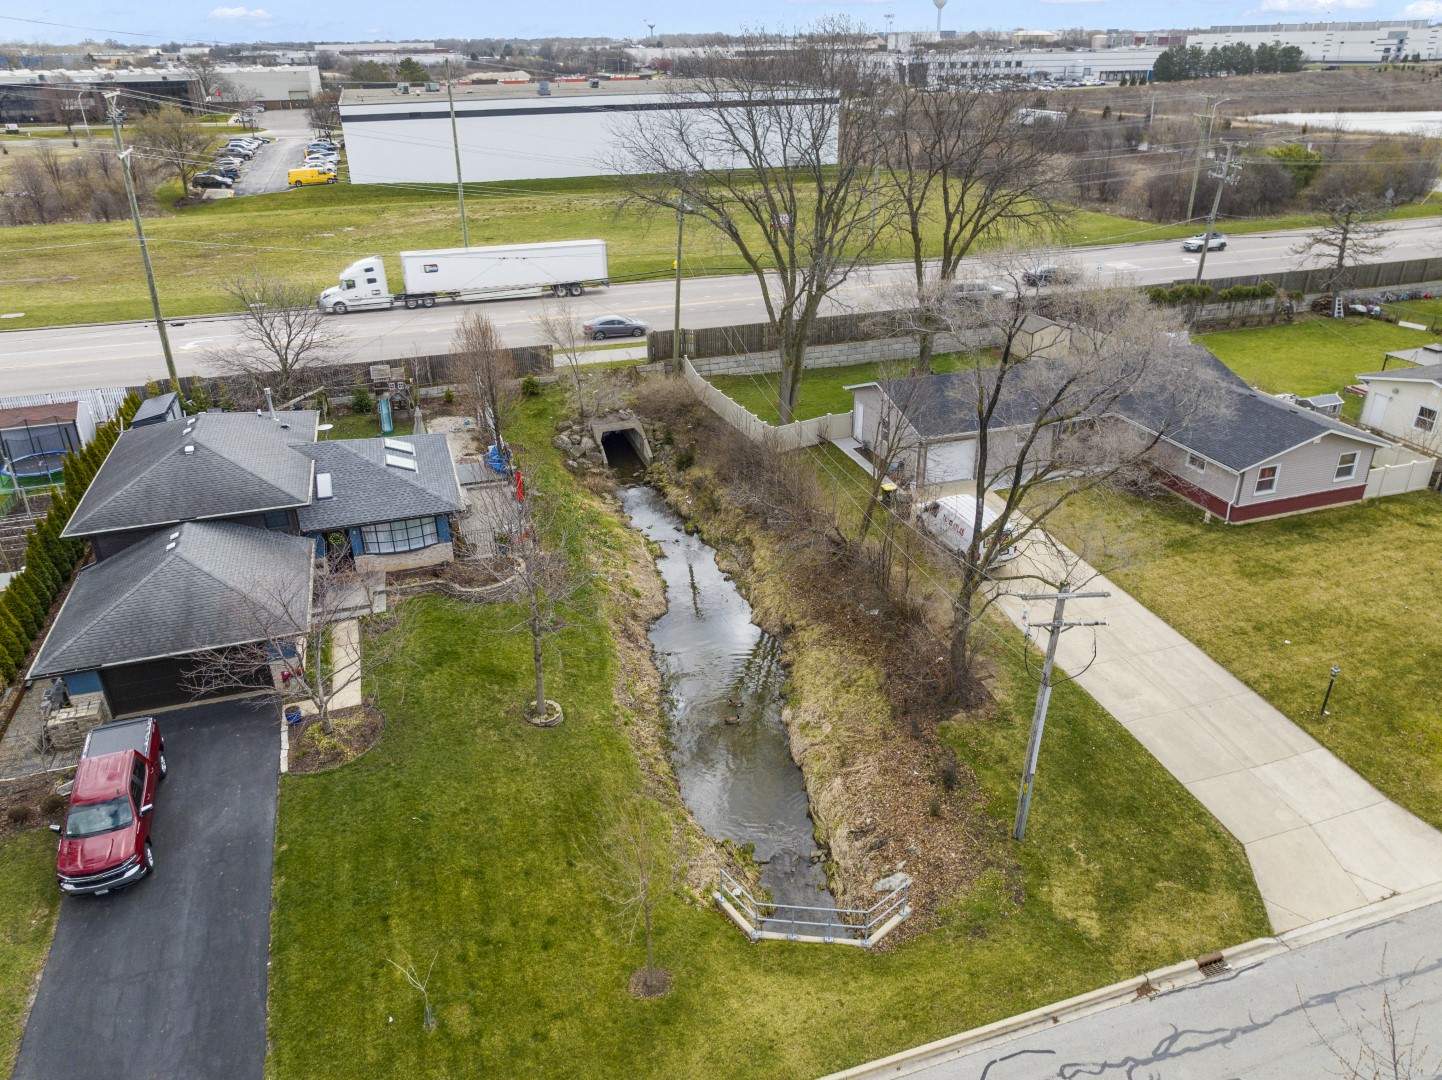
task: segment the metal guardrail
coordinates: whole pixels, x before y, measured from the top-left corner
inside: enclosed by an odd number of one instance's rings
[[[714,898],[718,904],[754,942],[765,939],[847,944],[869,947],[877,943],[910,914],[909,885],[905,885],[888,894],[870,908],[862,909],[783,904],[757,900],[750,892],[723,869]]]

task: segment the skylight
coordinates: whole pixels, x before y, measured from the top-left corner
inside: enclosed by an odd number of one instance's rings
[[[322,499],[333,497],[332,476],[328,471],[324,473],[317,473],[315,478],[316,494],[317,498]]]
[[[415,452],[413,444],[399,440],[388,438],[382,439],[386,451],[393,451],[413,456]]]
[[[414,472],[418,471],[416,462],[411,458],[389,453],[385,455],[385,465]]]

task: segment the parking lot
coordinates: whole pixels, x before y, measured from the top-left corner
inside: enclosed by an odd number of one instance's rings
[[[300,166],[304,155],[304,149],[311,136],[307,109],[269,110],[260,115],[259,133],[275,140],[261,149],[241,169],[241,175],[233,190],[236,196],[264,194],[288,190],[287,175],[289,170]],[[244,134],[243,129],[237,126],[231,134]]]
[[[170,772],[158,794],[153,834],[157,868],[151,876],[120,892],[98,897],[66,897],[13,1076],[17,1080],[171,1077],[260,1080],[265,1056],[269,912],[279,748],[277,709],[228,700],[159,714]]]

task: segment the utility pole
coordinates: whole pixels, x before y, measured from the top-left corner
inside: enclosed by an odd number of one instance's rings
[[[1060,592],[1043,594],[1024,594],[1020,598],[1029,601],[1053,600],[1054,604],[1053,619],[1047,624],[1034,624],[1048,631],[1049,637],[1032,723],[1022,778],[1013,836],[1020,843],[1024,837],[1039,753],[1052,687],[1051,679],[1057,647],[1061,633],[1071,627],[1105,625],[1105,620],[1063,621],[1064,609],[1068,600],[1110,597],[1108,592],[1077,593],[1070,591],[1069,584],[1063,581]]]
[[[1242,166],[1241,162],[1234,161],[1233,157],[1234,143],[1226,143],[1226,158],[1219,168],[1207,174],[1218,181],[1213,204],[1208,219],[1194,283],[1201,283],[1207,255],[1223,188],[1236,183]]]
[[[681,318],[682,258],[685,213],[684,206],[676,211],[677,227],[678,225],[675,267],[675,289],[673,339],[673,351],[671,367],[671,374],[676,375],[681,373],[681,349],[682,341]]]
[[[132,148],[126,148],[123,143],[116,100],[118,96],[117,90],[102,93],[108,104],[108,112],[120,161],[134,226],[145,272],[155,321],[172,389],[179,394],[181,389],[168,335],[161,309],[151,261],[139,211],[132,172],[131,157]]]
[[[1201,169],[1204,150],[1210,146],[1217,107],[1232,99],[1220,99],[1209,106],[1208,114],[1194,114],[1199,121],[1205,117],[1208,121],[1205,139],[1198,144],[1194,168],[1194,173],[1190,190],[1186,218],[1191,221],[1194,211],[1194,206]],[[1204,101],[1210,100],[1204,97]]]
[[[450,62],[447,58],[445,65],[446,87],[449,109],[449,115],[452,135],[456,174],[456,178],[463,247],[469,247],[461,159],[459,148],[451,75]]]

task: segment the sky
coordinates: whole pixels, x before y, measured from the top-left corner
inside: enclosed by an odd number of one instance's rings
[[[507,4],[492,0],[473,5],[426,5],[420,10],[388,0],[349,0],[345,3],[300,4],[292,0],[135,0],[122,4],[109,0],[69,0],[63,4],[42,2],[0,15],[0,41],[65,43],[107,37],[142,45],[173,40],[229,43],[268,40],[320,41],[427,40],[436,37],[519,37],[579,36],[644,37],[650,22],[663,39],[666,32],[736,31],[746,26],[797,28],[825,15],[842,14],[867,27],[896,29],[932,29],[937,23],[932,0],[732,0],[719,9],[689,0],[554,0],[543,3]],[[959,30],[1072,27],[1141,29],[1318,20],[1371,20],[1397,17],[1442,20],[1442,0],[1156,0],[1012,0],[1002,8],[969,0],[950,0],[942,12],[942,28]],[[996,21],[1002,9],[1007,22]]]

